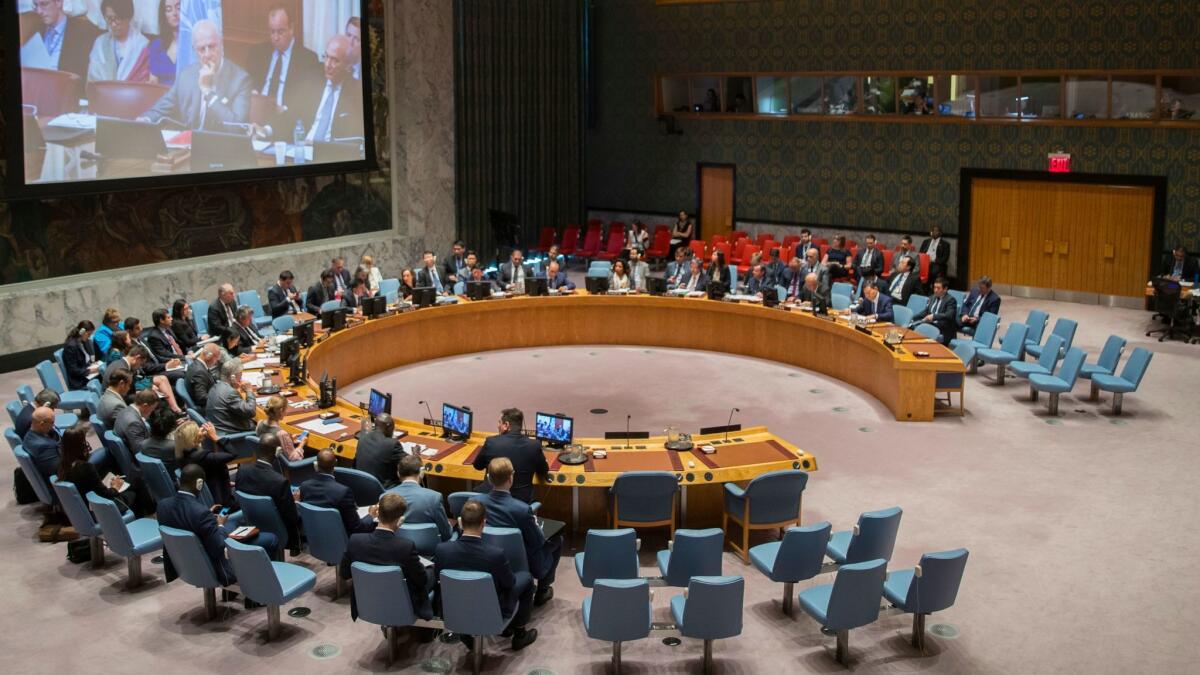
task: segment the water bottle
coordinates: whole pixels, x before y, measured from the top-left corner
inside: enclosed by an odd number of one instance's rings
[[[78,103],[80,110],[80,114],[85,116],[89,114],[89,101],[86,99],[79,99]]]
[[[302,164],[306,163],[306,156],[305,143],[306,133],[302,120],[297,120],[294,133],[294,164]]]

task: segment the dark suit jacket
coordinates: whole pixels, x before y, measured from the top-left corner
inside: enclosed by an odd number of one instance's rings
[[[957,335],[957,322],[958,318],[956,300],[948,293],[940,299],[936,296],[931,296],[921,316],[922,320],[926,316],[933,314],[933,319],[930,323],[938,328],[941,334],[941,344],[949,345],[951,340]],[[933,311],[937,304],[937,312]]]
[[[183,359],[186,355],[181,353],[177,355],[172,349],[171,344],[167,336],[168,331],[158,327],[147,330],[144,334],[144,341],[154,357],[158,360],[164,362],[174,359]],[[171,333],[170,338],[174,339],[173,333]],[[179,349],[183,349],[182,344]]]
[[[297,120],[302,120],[306,126],[312,121],[305,118],[315,104],[312,100],[314,87],[323,82],[323,70],[316,54],[302,46],[300,39],[295,39],[287,71],[283,73],[281,85],[284,89],[283,105],[287,110],[282,113],[268,115],[267,123],[272,126],[275,140],[291,140]],[[274,47],[268,42],[255,46],[251,53],[246,69],[250,77],[251,90],[266,95],[266,90]],[[274,104],[278,98],[273,89],[268,97]]]
[[[58,70],[70,72],[79,76],[80,93],[87,78],[90,54],[95,39],[101,33],[84,17],[67,17],[58,66]],[[43,32],[44,40],[44,30],[39,17],[37,24],[39,32]]]
[[[805,286],[801,286],[798,297],[799,302],[809,302],[814,304],[814,309],[818,304],[827,308],[830,306],[830,295],[829,290],[818,285],[815,291],[811,291]]]
[[[334,299],[335,289],[332,287],[328,289],[319,282],[310,287],[307,292],[305,302],[305,308],[309,313],[319,317],[321,313],[320,308],[323,303]]]
[[[300,486],[301,501],[316,506],[338,510],[347,534],[351,534],[359,530],[361,520],[357,512],[357,507],[353,492],[350,488],[336,481],[332,474],[319,474],[315,477],[303,482]]]
[[[773,287],[766,275],[765,275],[760,279],[751,275],[746,282],[746,293],[751,295],[763,292],[767,288]]]
[[[398,463],[406,454],[399,442],[386,436],[377,430],[372,430],[360,435],[354,462],[354,468],[367,472],[376,477],[383,485],[385,489],[393,487],[398,484]]]
[[[499,275],[499,279],[502,285],[506,285],[514,283],[514,267],[511,260],[501,264],[498,271]],[[529,265],[522,263],[522,268],[524,268],[524,277],[528,280],[533,276]]]
[[[53,428],[45,435],[29,429],[22,439],[22,447],[30,456],[36,466],[45,478],[57,473],[60,456],[61,437],[57,429]]]
[[[216,378],[203,362],[198,359],[189,364],[185,372],[185,382],[189,394],[200,411],[206,411],[208,394],[216,382]]]
[[[268,304],[270,313],[273,319],[290,313],[291,307],[291,302],[286,291],[279,284],[275,284],[268,289]]]
[[[931,261],[932,265],[940,266],[943,270],[947,268],[949,262],[950,246],[944,236],[939,238],[935,253],[936,261]],[[928,253],[932,240],[927,237],[920,246],[919,253]],[[919,271],[919,267],[914,267],[914,269]],[[930,281],[932,284],[932,277]]]
[[[881,275],[883,271],[884,255],[882,251],[871,249],[871,259],[868,265],[863,265],[863,259],[868,249],[864,246],[859,251],[854,261],[854,268],[860,277],[875,276]]]
[[[377,529],[369,533],[358,533],[350,536],[345,554],[339,566],[339,573],[343,579],[352,579],[352,563],[359,562],[383,566],[398,566],[402,569],[414,611],[423,618],[430,618],[432,614],[428,607],[428,580],[426,572],[418,557],[416,547],[410,540],[397,536],[391,530]],[[358,615],[354,594],[351,594],[351,618],[356,620]]]
[[[218,525],[216,516],[203,505],[197,497],[188,493],[177,492],[174,496],[158,501],[156,509],[158,524],[194,533],[199,539],[212,564],[218,580],[224,585],[230,585],[236,581],[232,566],[225,556],[225,531]],[[163,553],[164,559],[166,581],[173,581],[178,575],[165,549]]]
[[[577,286],[572,282],[570,281],[564,272],[560,271],[555,277],[551,278],[547,276],[549,289],[556,289],[563,288],[569,290],[574,290]]]
[[[460,260],[459,257],[452,255],[447,256],[442,262],[442,271],[441,269],[442,278],[445,279],[452,275],[457,277],[459,267],[465,267],[465,253]],[[465,281],[466,279],[459,278],[458,281]]]
[[[556,557],[549,551],[545,550],[546,540],[529,504],[516,498],[511,493],[494,490],[479,497],[479,501],[485,506],[487,513],[486,519],[489,526],[514,528],[520,530],[530,571],[534,578],[541,578],[549,572],[551,567],[556,561]]]
[[[237,133],[237,128],[226,126],[225,122],[246,124],[249,120],[251,85],[249,75],[240,67],[226,57],[215,77],[214,88],[216,99],[208,108],[201,128],[202,97],[199,85],[200,62],[194,63],[179,73],[174,85],[144,116],[154,123],[166,117],[176,120],[192,130],[200,129],[226,133]]]
[[[186,351],[190,351],[195,348],[199,341],[199,337],[194,320],[189,319],[187,320],[174,320],[172,324],[172,331],[181,347]]]
[[[218,300],[210,304],[207,315],[209,332],[210,336],[218,336],[225,337],[233,328],[233,322],[230,321],[223,304]],[[234,318],[236,316],[236,299],[232,306]]]
[[[989,312],[999,314],[1001,303],[1001,297],[996,292],[992,291],[984,298],[979,313],[980,318],[984,314]],[[964,304],[959,310],[959,316],[965,315],[971,312],[979,298],[978,288],[972,290],[964,302]]]
[[[125,444],[131,456],[141,452],[149,437],[149,431],[138,409],[133,406],[128,406],[120,411],[115,418],[113,431]]]
[[[918,288],[920,282],[918,273],[914,271],[909,273],[904,282],[900,287],[900,297],[893,296],[893,299],[903,304],[907,303],[909,298]],[[899,275],[895,275],[888,281],[887,287],[882,291],[891,295],[892,290],[899,279]]]
[[[1187,281],[1194,281],[1198,273],[1200,266],[1195,258],[1185,255],[1183,266],[1183,271],[1182,280]],[[1164,259],[1161,275],[1165,276],[1169,276],[1173,275],[1175,263],[1173,253],[1167,255]]]
[[[13,429],[19,438],[23,438],[30,430],[32,423],[32,414],[35,406],[28,404],[22,406],[20,412],[14,421]]]
[[[64,344],[62,357],[66,371],[67,389],[72,390],[81,390],[86,389],[88,381],[88,365],[93,359],[93,349],[91,340],[69,340]]]
[[[271,498],[287,530],[289,547],[294,551],[299,550],[300,545],[299,528],[299,516],[292,495],[290,484],[286,478],[272,467],[259,461],[241,464],[237,472],[235,489],[250,495],[264,496]]]
[[[891,297],[880,291],[874,303],[872,303],[864,297],[855,309],[855,313],[866,316],[876,315],[876,320],[880,322],[892,322],[894,319],[893,306],[893,302]]]
[[[434,287],[433,277],[427,268],[422,267],[414,271],[415,277],[415,281],[418,287]],[[437,270],[437,277],[443,288],[449,290],[450,285],[448,280],[441,270]]]
[[[459,540],[439,543],[435,551],[435,578],[440,578],[441,571],[447,569],[481,572],[491,574],[499,598],[503,616],[512,616],[518,604],[519,594],[515,592],[516,582],[515,576],[502,549],[497,546],[484,543],[480,537],[463,535]]]
[[[527,504],[533,501],[533,489],[532,480],[535,474],[544,481],[548,481],[549,468],[540,442],[517,433],[510,433],[492,436],[487,439],[473,463],[473,468],[484,471],[492,459],[499,457],[506,457],[512,462],[515,473],[514,484],[512,490],[513,495]]]
[[[699,291],[703,292],[706,288],[709,280],[708,276],[704,271],[699,272],[699,277],[694,286],[693,291]],[[691,281],[691,271],[689,267],[689,271],[685,272],[680,283],[676,288],[681,288],[686,289],[689,285]]]
[[[330,138],[333,142],[339,139],[360,138],[364,136],[363,123],[364,119],[362,89],[361,81],[348,78],[342,82],[341,92],[333,112],[333,121],[330,128]],[[312,131],[317,122],[317,117],[327,81],[322,79],[313,86],[310,104],[303,119],[306,131]],[[319,142],[325,139],[315,139]],[[347,287],[349,282],[347,277]]]

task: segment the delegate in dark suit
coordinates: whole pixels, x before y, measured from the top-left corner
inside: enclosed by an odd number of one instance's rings
[[[242,68],[228,59],[224,59],[214,78],[213,91],[205,102],[199,84],[201,62],[194,63],[179,73],[174,86],[144,115],[150,122],[158,122],[164,118],[169,118],[183,124],[188,129],[232,133],[238,130],[225,123],[246,124],[249,120],[251,84],[249,76]]]
[[[161,500],[157,503],[156,514],[159,525],[190,532],[196,535],[210,560],[218,581],[223,585],[237,583],[231,563],[225,556],[225,539],[229,533],[218,522],[216,517],[193,493],[181,490],[173,496]],[[272,533],[261,532],[254,537],[242,542],[263,547],[273,557],[278,551],[278,540]],[[166,581],[173,581],[178,575],[165,549],[163,553]]]
[[[930,238],[924,239],[920,247],[919,252],[931,255],[929,274],[928,278],[930,282],[946,274],[950,253],[950,248],[949,244],[944,237],[939,236],[934,246],[934,240]],[[912,269],[919,269],[917,266]],[[931,247],[934,251],[931,253]]]
[[[386,489],[396,486],[399,480],[397,471],[399,462],[406,454],[400,442],[374,429],[360,435],[354,462],[354,468],[369,473],[377,478]]]
[[[812,303],[814,307],[821,306],[827,308],[830,306],[830,295],[829,291],[818,284],[814,290],[810,290],[807,286],[801,286],[799,294],[797,297],[800,302],[807,302]]]
[[[300,548],[299,517],[288,480],[268,463],[262,460],[257,460],[252,463],[244,464],[238,469],[235,482],[235,490],[251,495],[270,497],[286,528],[289,548],[293,555],[298,555]]]
[[[477,498],[486,509],[486,521],[488,526],[514,528],[520,530],[531,574],[537,579],[540,588],[546,588],[553,584],[563,542],[562,537],[557,536],[550,540],[546,539],[536,520],[530,505],[516,498],[511,494],[504,491],[494,490]]]
[[[28,453],[41,474],[47,479],[57,473],[60,456],[61,437],[57,429],[52,428],[45,434],[31,430],[26,433],[22,439],[22,448]]]
[[[860,278],[877,277],[883,273],[884,253],[871,247],[864,247],[859,252],[854,261],[854,268]]]
[[[425,569],[419,559],[415,545],[410,540],[396,536],[392,529],[378,528],[369,533],[357,533],[350,536],[345,554],[339,566],[339,573],[343,579],[352,579],[352,564],[358,562],[383,566],[397,566],[402,569],[414,611],[419,617],[427,619],[432,618],[428,597],[428,579]],[[358,613],[354,595],[351,593],[351,617],[356,621]]]
[[[187,391],[199,410],[207,410],[208,397],[209,393],[216,383],[216,379],[212,372],[203,361],[196,359],[189,364],[185,372],[185,380]]]
[[[499,268],[499,279],[502,285],[506,286],[515,282],[515,268],[512,262],[511,261],[500,264]],[[532,278],[530,265],[522,264],[523,272],[526,279]]]
[[[892,276],[887,286],[886,293],[892,297],[895,301],[901,304],[906,304],[909,298],[917,289],[920,282],[918,273],[906,272],[904,273],[898,273]]]
[[[73,339],[67,341],[64,346],[62,355],[68,390],[81,390],[86,389],[89,380],[88,376],[89,372],[88,367],[94,359],[93,344],[91,340],[83,340]]]
[[[764,292],[768,288],[774,288],[765,274],[762,278],[754,277],[752,274],[746,284],[746,294],[753,295]]]
[[[1177,276],[1184,281],[1194,281],[1200,272],[1200,265],[1195,258],[1185,255],[1181,263],[1177,263],[1173,253],[1165,257],[1161,273],[1162,276]]]
[[[316,506],[335,509],[339,512],[347,534],[370,531],[374,525],[374,520],[368,516],[360,519],[353,492],[350,488],[336,481],[332,474],[318,473],[315,477],[300,484],[300,496],[302,502]]]
[[[943,344],[949,345],[951,340],[957,335],[957,309],[956,302],[953,296],[945,293],[944,297],[931,296],[925,309],[922,313],[922,318],[932,315],[932,319],[926,321],[939,329],[940,334],[939,341]]]
[[[475,470],[485,470],[493,458],[506,457],[512,462],[515,474],[512,495],[527,504],[532,502],[534,493],[532,481],[535,474],[544,482],[548,480],[549,468],[540,442],[515,431],[488,437],[473,463]],[[483,489],[490,490],[490,483],[484,483]]]
[[[149,437],[149,430],[138,408],[134,406],[127,406],[118,413],[115,419],[113,432],[124,442],[131,456],[141,452]]]
[[[876,316],[877,322],[891,322],[894,320],[893,305],[892,299],[880,291],[873,302],[867,298],[863,297],[856,308],[855,313],[865,316]]]
[[[182,359],[186,356],[182,351],[176,352],[172,345],[172,341],[176,339],[169,329],[155,327],[146,331],[144,335],[144,343],[155,359],[164,363],[173,359]]]
[[[268,302],[269,308],[272,318],[276,318],[291,313],[293,308],[292,303],[287,291],[277,284],[268,288]]]
[[[213,336],[219,336],[223,337],[229,334],[231,330],[235,330],[237,308],[236,303],[224,304],[219,299],[210,305],[207,314],[209,334]]]
[[[570,281],[564,272],[559,271],[555,276],[551,277],[547,274],[547,285],[550,290],[562,289],[569,290],[574,290],[577,285]]]
[[[314,84],[323,80],[322,67],[315,53],[301,45],[299,40],[293,40],[287,62],[287,70],[283,70],[283,60],[270,42],[257,45],[252,51],[247,64],[253,91],[267,97],[273,104],[265,122],[272,127],[274,140],[290,140],[297,120],[309,121],[305,117],[314,104],[312,100]],[[274,61],[278,74],[271,68]],[[280,112],[275,106],[280,106],[284,109]]]
[[[252,396],[247,396],[244,400],[228,382],[218,381],[213,385],[208,394],[205,410],[205,418],[213,424],[218,433],[222,435],[252,431],[255,425],[256,402]]]
[[[322,304],[335,299],[335,288],[318,283],[310,287],[307,292],[305,302],[305,307],[307,312],[316,316],[320,316],[321,312],[320,308]]]
[[[364,137],[363,120],[363,103],[361,83],[347,78],[342,84],[331,114],[327,136],[318,138],[315,134],[322,126],[320,115],[325,98],[330,95],[330,81],[326,80],[316,87],[310,99],[311,105],[306,117],[302,118],[314,142],[321,142],[360,138]]]
[[[980,295],[978,288],[974,288],[965,300],[958,319],[959,326],[972,328],[981,316],[986,313],[1000,314],[1001,298],[998,293],[990,290],[984,297]],[[962,316],[966,316],[973,320],[972,322],[964,322]]]
[[[526,572],[513,573],[502,549],[494,545],[486,544],[477,536],[463,535],[457,540],[438,544],[435,553],[435,578],[439,578],[442,570],[449,569],[482,572],[490,574],[496,589],[502,613],[505,617],[514,615],[513,626],[523,626],[527,624],[532,611],[534,589],[531,576]]]

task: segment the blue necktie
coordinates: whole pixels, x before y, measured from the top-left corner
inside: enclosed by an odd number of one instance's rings
[[[325,141],[328,137],[332,121],[333,106],[337,89],[331,83],[327,88],[328,93],[322,106],[318,114],[317,129],[313,138],[314,141]]]
[[[46,30],[44,41],[48,53],[52,55],[56,53],[61,46],[62,34],[58,31],[57,27],[52,27]]]

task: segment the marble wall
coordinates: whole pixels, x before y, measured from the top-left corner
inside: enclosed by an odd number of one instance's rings
[[[372,254],[386,276],[395,276],[401,267],[416,261],[423,248],[447,249],[455,234],[454,183],[453,4],[442,0],[394,0],[386,3],[388,49],[392,55],[389,71],[391,146],[383,150],[391,154],[393,208],[391,231],[150,265],[0,287],[0,355],[9,355],[61,344],[69,327],[84,317],[96,322],[106,307],[115,306],[126,316],[138,316],[147,322],[153,309],[169,306],[177,297],[214,299],[217,286],[228,281],[240,289],[257,289],[263,294],[282,269],[291,269],[305,285],[311,284],[333,256],[344,256],[351,266],[364,254]]]

